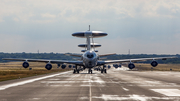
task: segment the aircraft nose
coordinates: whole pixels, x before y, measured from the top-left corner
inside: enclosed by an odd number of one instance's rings
[[[87,57],[91,59],[92,57],[93,59],[94,55],[90,53],[86,55],[88,56]]]

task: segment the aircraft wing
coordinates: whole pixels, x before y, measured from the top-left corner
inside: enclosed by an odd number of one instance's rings
[[[98,65],[109,64],[115,63],[119,63],[132,62],[137,62],[151,60],[163,60],[176,58],[178,57],[157,57],[155,58],[142,58],[132,59],[128,59],[114,60],[100,61],[98,61]]]
[[[50,63],[54,63],[59,64],[57,63],[61,64],[63,63],[72,64],[81,65],[84,63],[81,61],[73,61],[59,60],[54,60],[40,59],[27,59],[13,58],[4,58],[1,60],[8,60],[21,61],[34,62],[39,62]]]

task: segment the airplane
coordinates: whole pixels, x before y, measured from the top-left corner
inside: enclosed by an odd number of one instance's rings
[[[106,68],[107,63],[108,64],[112,64],[117,63],[121,64],[122,63],[129,63],[128,66],[128,67],[130,70],[134,68],[135,68],[134,62],[138,62],[143,61],[152,60],[151,65],[155,68],[158,64],[156,60],[160,60],[158,59],[164,60],[169,59],[176,58],[178,57],[164,57],[146,58],[129,59],[111,60],[104,60],[106,61],[100,60],[103,57],[111,55],[113,55],[116,53],[111,54],[107,54],[101,55],[97,54],[98,51],[94,49],[100,47],[101,47],[101,45],[94,42],[93,38],[97,38],[107,36],[108,34],[101,31],[90,31],[90,24],[89,26],[89,30],[81,32],[76,32],[72,34],[72,36],[82,38],[86,38],[86,42],[87,43],[78,45],[78,47],[86,48],[84,49],[86,50],[82,50],[83,54],[82,55],[72,54],[64,54],[67,55],[78,57],[80,57],[80,60],[76,61],[58,60],[37,59],[30,59],[12,58],[3,58],[3,60],[8,60],[23,61],[22,67],[27,68],[29,67],[29,63],[27,62],[41,62],[48,63],[44,66],[47,70],[51,70],[52,69],[52,65],[50,64],[58,64],[59,67],[61,63],[62,64],[61,67],[62,69],[66,68],[66,65],[64,64],[70,64],[69,67],[70,69],[72,64],[74,68],[75,68],[73,72],[74,73],[79,73],[80,70],[88,69],[88,73],[90,74],[91,73],[92,75],[92,68],[98,67],[98,69],[96,69],[101,71],[101,73],[107,73]],[[120,67],[122,65],[120,65],[114,64],[116,65],[112,65],[116,68]],[[110,67],[110,65],[107,66],[109,69]],[[83,68],[80,67],[82,66]],[[91,41],[92,39],[92,43]]]

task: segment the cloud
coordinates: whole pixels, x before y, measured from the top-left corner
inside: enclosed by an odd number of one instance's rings
[[[42,17],[47,18],[56,18],[56,15],[51,14],[47,13],[43,14],[41,14]]]
[[[140,52],[154,53],[162,51],[169,53],[172,47],[172,53],[176,53],[173,48],[175,44],[180,42],[177,38],[180,32],[179,28],[180,24],[180,1],[176,0],[168,1],[170,0],[112,0],[97,0],[75,0],[50,0],[1,0],[0,7],[0,28],[1,26],[0,34],[6,38],[11,40],[8,45],[8,47],[3,47],[5,51],[30,51],[34,51],[33,48],[47,51],[48,52],[54,51],[57,52],[60,50],[63,52],[67,51],[71,52],[72,46],[74,50],[78,52],[81,50],[77,46],[78,42],[84,43],[86,41],[83,39],[75,39],[70,35],[74,32],[78,31],[87,30],[89,25],[91,25],[91,30],[101,30],[106,32],[109,34],[108,37],[97,39],[102,44],[104,44],[103,47],[99,48],[102,52],[109,52],[114,51],[118,53],[125,53],[130,47],[136,53]],[[19,46],[15,49],[10,46],[13,42]],[[3,43],[8,41],[2,39],[0,41],[0,45],[3,46],[2,42]],[[67,41],[68,38],[68,47],[62,45]],[[17,41],[11,38],[9,37],[16,37]],[[157,47],[162,46],[161,50]],[[55,42],[58,45],[54,45]],[[166,47],[171,47],[167,49]],[[157,48],[157,50],[152,49]]]

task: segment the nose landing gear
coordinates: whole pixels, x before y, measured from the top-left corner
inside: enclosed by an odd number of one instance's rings
[[[89,75],[91,73],[92,75],[92,70],[90,68],[88,71]]]

